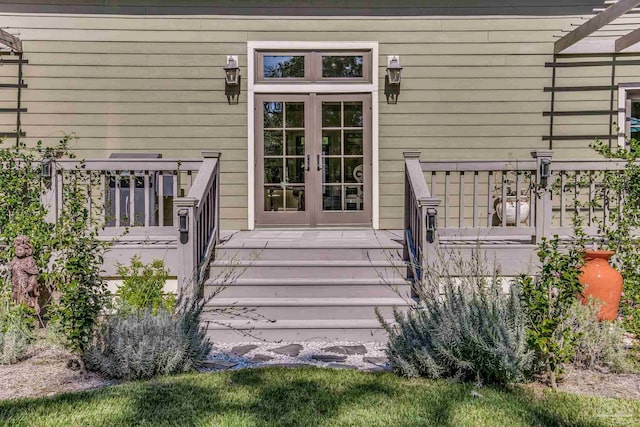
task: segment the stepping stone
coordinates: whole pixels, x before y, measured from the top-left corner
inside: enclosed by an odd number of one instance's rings
[[[243,346],[238,346],[234,347],[229,351],[228,355],[234,357],[240,357],[249,352],[259,347],[256,345],[241,345]]]
[[[257,354],[251,359],[249,359],[250,362],[255,363],[260,363],[269,361],[273,359],[273,357],[267,355],[261,354]]]
[[[349,355],[362,355],[367,353],[366,348],[362,345],[356,345],[352,346],[334,346],[321,349],[326,352],[333,353]]]
[[[344,362],[347,358],[346,356],[332,355],[317,354],[310,357],[313,359],[322,362],[329,362],[327,363],[336,362]]]
[[[297,357],[300,352],[303,348],[301,345],[297,344],[292,344],[268,350],[275,353],[284,355],[292,357]]]
[[[239,363],[233,362],[229,362],[221,360],[207,360],[203,362],[203,366],[210,369],[221,370],[225,370],[230,369],[236,366]]]
[[[383,365],[389,362],[387,358],[385,357],[364,357],[363,360],[366,363],[368,363],[376,365]]]
[[[392,372],[392,368],[390,367],[378,366],[373,367],[366,370],[369,372]]]
[[[336,363],[331,363],[327,365],[328,368],[341,369],[349,369],[356,370],[359,368],[358,367],[351,365]]]

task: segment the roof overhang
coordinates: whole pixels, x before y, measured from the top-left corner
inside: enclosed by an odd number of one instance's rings
[[[555,42],[554,51],[557,54],[619,53],[624,52],[640,53],[640,9],[636,8],[640,5],[640,0],[606,0],[604,4],[609,6],[603,9],[593,9],[597,14],[569,32],[565,34]]]
[[[0,48],[8,48],[11,52],[16,53],[23,53],[22,45],[21,40],[17,37],[1,29],[0,30]]]

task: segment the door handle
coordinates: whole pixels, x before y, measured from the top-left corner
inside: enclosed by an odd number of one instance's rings
[[[321,163],[320,154],[317,154],[317,170],[322,170],[323,168],[323,167]]]
[[[311,155],[307,154],[306,159],[306,171],[310,171],[310,156]]]

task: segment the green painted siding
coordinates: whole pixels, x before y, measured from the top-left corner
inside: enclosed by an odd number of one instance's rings
[[[0,26],[20,33],[29,64],[25,66],[25,80],[29,87],[22,95],[28,112],[22,116],[29,143],[39,139],[53,141],[65,132],[74,132],[79,138],[76,149],[81,157],[106,156],[109,152],[130,150],[161,152],[166,157],[198,156],[201,150],[222,151],[222,226],[226,229],[247,228],[247,141],[246,42],[263,40],[318,41],[379,41],[380,50],[380,227],[400,228],[402,224],[403,150],[421,150],[424,158],[458,159],[528,157],[530,149],[547,147],[541,136],[548,134],[548,119],[541,114],[550,107],[550,95],[542,90],[551,84],[551,70],[543,65],[552,59],[554,35],[580,21],[579,17],[477,17],[389,19],[359,18],[258,18],[218,17],[56,16],[0,14]],[[382,92],[386,55],[399,54],[405,68],[398,105],[387,105]],[[238,55],[244,80],[239,105],[227,105],[221,69],[228,54]],[[567,78],[559,74],[558,85],[608,84],[608,67],[591,70],[574,69]],[[573,93],[556,97],[562,108],[601,109],[603,95],[608,103],[608,93]],[[572,132],[573,127],[597,133],[608,126],[608,119],[567,117],[557,121],[557,132]],[[558,146],[558,156],[569,156],[587,143],[568,141]],[[0,92],[0,107],[13,106],[14,94]],[[0,66],[0,76],[11,76],[15,70]],[[0,125],[9,125],[14,118],[0,115]]]

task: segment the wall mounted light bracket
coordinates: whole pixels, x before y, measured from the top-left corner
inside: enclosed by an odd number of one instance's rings
[[[227,64],[223,67],[225,74],[225,94],[230,105],[238,104],[241,87],[241,80],[240,71],[238,63],[238,56],[232,55],[227,55]]]
[[[385,79],[385,95],[388,104],[396,104],[397,102],[400,91],[401,76],[403,67],[400,64],[400,57],[396,55],[387,56],[387,65]]]

